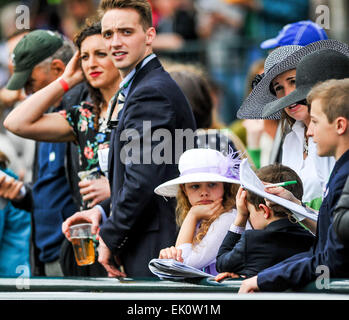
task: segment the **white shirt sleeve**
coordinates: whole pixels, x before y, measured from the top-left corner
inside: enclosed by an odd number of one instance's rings
[[[193,245],[190,243],[185,243],[177,247],[182,249],[182,256],[184,260],[184,263],[193,267],[200,269],[207,266],[216,261],[216,256],[218,252],[219,248],[231,225],[235,219],[236,215],[236,211],[235,209],[230,212],[227,212],[218,217],[210,226],[206,234],[202,240],[197,245]]]

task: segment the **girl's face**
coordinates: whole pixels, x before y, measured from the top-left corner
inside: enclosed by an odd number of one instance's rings
[[[119,72],[111,59],[108,55],[103,39],[101,35],[96,34],[88,37],[82,41],[80,51],[81,63],[82,69],[88,82],[95,88],[100,89],[106,89],[111,87],[115,87],[115,84],[119,77]]]
[[[296,69],[292,69],[285,72],[277,76],[272,82],[272,86],[275,92],[278,99],[288,95],[296,89]],[[293,104],[295,105],[289,106],[284,109],[288,116],[296,120],[303,121],[308,121],[310,118],[308,111],[308,107],[304,105],[298,104]]]
[[[196,182],[194,183],[188,183],[184,185],[184,190],[187,196],[189,201],[192,206],[197,205],[202,205],[209,204],[220,198],[223,198],[224,192],[224,186],[222,182]]]

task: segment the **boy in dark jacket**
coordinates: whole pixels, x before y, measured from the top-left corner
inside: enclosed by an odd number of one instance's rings
[[[227,234],[218,252],[216,266],[218,272],[225,272],[217,276],[215,280],[219,281],[233,273],[246,277],[251,277],[255,275],[260,271],[273,265],[299,252],[307,251],[313,243],[314,237],[297,223],[289,210],[279,205],[268,202],[267,204],[263,198],[255,194],[240,187],[236,199],[238,213],[234,222]],[[276,183],[295,180],[298,183],[284,187],[295,195],[298,199],[302,199],[303,191],[302,181],[294,170],[280,164],[274,164],[259,169],[256,174],[264,183]],[[253,229],[244,231],[248,219]]]

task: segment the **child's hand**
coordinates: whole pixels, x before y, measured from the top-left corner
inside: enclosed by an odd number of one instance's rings
[[[182,254],[182,250],[177,248],[173,246],[172,247],[166,248],[161,250],[159,255],[159,259],[173,259],[180,262],[183,262]]]
[[[238,214],[239,215],[243,218],[247,220],[249,216],[249,213],[246,202],[247,192],[241,187],[240,187],[237,193],[236,198],[236,206]]]
[[[197,221],[210,219],[212,216],[218,213],[222,213],[224,212],[224,208],[222,204],[222,198],[220,198],[209,204],[198,205],[192,206],[188,213],[188,215],[190,215],[194,217]]]
[[[219,282],[227,278],[238,278],[242,277],[245,278],[245,276],[239,276],[238,274],[231,272],[222,272],[224,273],[219,273],[217,276],[216,274],[215,281]]]

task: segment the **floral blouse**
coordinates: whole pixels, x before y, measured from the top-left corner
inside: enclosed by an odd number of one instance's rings
[[[106,124],[106,119],[100,117],[99,122],[99,129],[97,133],[94,128],[94,120],[95,116],[92,111],[93,107],[90,103],[85,101],[78,105],[72,107],[67,110],[61,110],[59,114],[63,115],[73,129],[77,139],[79,156],[79,171],[101,171],[98,158],[98,150],[102,149],[109,148],[110,135],[111,131]]]

